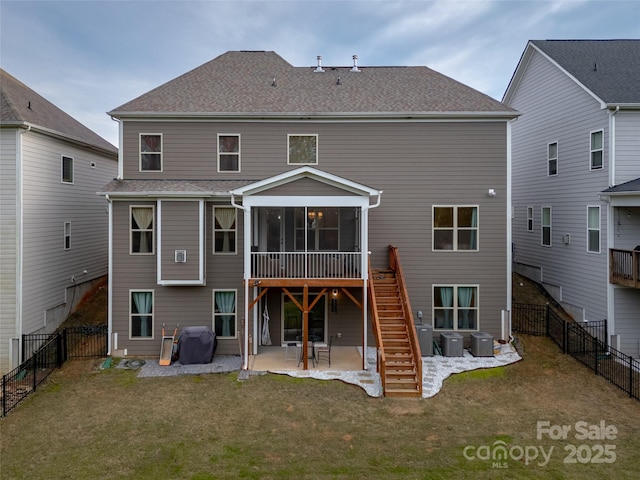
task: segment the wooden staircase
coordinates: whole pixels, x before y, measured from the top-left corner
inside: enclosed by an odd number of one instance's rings
[[[371,287],[373,291],[372,298],[375,302],[379,332],[378,348],[382,350],[382,354],[378,358],[384,360],[384,366],[378,369],[383,377],[384,395],[391,397],[421,397],[422,391],[422,379],[421,366],[416,365],[416,361],[421,362],[421,355],[419,351],[415,353],[415,343],[408,328],[414,328],[413,337],[415,337],[415,330],[412,318],[406,319],[406,306],[403,301],[401,288],[393,270],[372,270],[371,275]]]

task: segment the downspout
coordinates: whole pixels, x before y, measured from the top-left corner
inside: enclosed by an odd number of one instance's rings
[[[244,214],[244,262],[243,273],[244,295],[244,350],[245,354],[243,357],[241,351],[242,363],[242,370],[248,370],[249,348],[249,294],[250,260],[248,256],[247,256],[250,251],[250,208],[236,203],[235,198],[232,192],[230,192],[231,198],[231,205],[237,209],[243,210]],[[247,246],[249,243],[249,249]]]
[[[24,134],[31,131],[31,125],[27,125],[26,129],[21,129],[17,131],[16,160],[16,228],[16,245],[17,249],[16,256],[16,297],[15,302],[16,312],[15,327],[14,334],[17,338],[17,344],[18,348],[17,357],[17,365],[12,364],[13,358],[10,358],[11,369],[15,368],[21,363],[22,353],[22,339],[23,325],[22,317],[23,311],[22,305],[23,293],[23,259],[24,249],[23,241],[24,237],[23,224],[23,191],[22,158],[23,154],[22,150],[22,138]],[[13,350],[11,347],[10,352],[13,357]]]
[[[503,316],[501,327],[501,333],[505,336],[501,339],[510,341],[512,338],[511,323],[512,297],[512,290],[511,286],[513,270],[513,250],[512,213],[513,209],[512,196],[512,122],[516,120],[508,120],[506,126],[507,130],[506,143],[507,191],[506,212],[507,216],[506,223],[507,236],[506,240],[507,244],[507,260],[506,271],[507,291],[506,320]]]
[[[363,279],[363,370],[366,370],[367,365],[366,361],[368,344],[367,343],[367,336],[368,300],[367,296],[368,284],[367,285],[369,275],[368,268],[368,259],[364,254],[368,254],[369,250],[368,239],[366,244],[366,249],[361,248],[362,255],[361,262],[361,271],[366,274]],[[380,207],[381,201],[382,189],[378,193],[376,203],[362,208],[362,216],[361,220],[366,227],[366,237],[368,238],[368,211],[375,208]],[[365,237],[364,229],[362,228],[361,237]],[[360,239],[361,247],[363,244],[363,238]]]
[[[616,170],[616,123],[615,118],[620,109],[618,104],[610,116],[609,135],[609,186],[614,186],[616,183],[615,168]],[[614,218],[615,207],[611,206],[610,197],[607,197],[607,213],[606,246],[605,250],[607,253],[607,272],[611,271],[609,248],[613,248],[614,238],[615,233]],[[609,336],[606,340],[607,345],[609,345],[611,336],[616,334],[615,319],[614,292],[615,289],[613,283],[607,282],[607,313]]]
[[[118,141],[119,145],[118,152],[118,163],[117,180],[121,180],[124,178],[123,167],[123,147],[122,149],[123,141],[123,124],[118,119],[111,116],[111,119],[119,124],[118,129]]]
[[[108,321],[107,355],[111,355],[114,349],[114,346],[112,342],[112,337],[117,334],[113,333],[113,318],[112,314],[113,310],[113,234],[113,202],[108,193],[105,197],[108,203],[108,289],[107,293],[108,297],[108,307],[107,311]],[[117,339],[114,343],[117,350]]]

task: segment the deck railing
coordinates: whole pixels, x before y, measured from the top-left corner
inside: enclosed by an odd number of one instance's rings
[[[328,278],[357,279],[361,278],[361,252],[251,252],[251,278]]]
[[[409,299],[408,290],[404,280],[404,276],[397,247],[389,245],[389,260],[390,268],[395,272],[403,307],[405,321],[413,354],[420,395],[422,394],[422,359],[421,352],[416,330],[412,311],[413,312]]]
[[[640,288],[639,274],[640,268],[640,250],[633,250],[609,249],[610,259],[610,272],[609,279],[610,283],[636,288]]]
[[[368,292],[370,297],[372,328],[376,339],[377,353],[377,371],[381,379],[383,393],[385,391],[386,381],[386,357],[383,348],[379,348],[383,344],[382,339],[382,334],[376,299],[375,290],[373,286],[373,278],[370,257],[367,263],[369,263],[368,268],[369,275],[368,282]]]

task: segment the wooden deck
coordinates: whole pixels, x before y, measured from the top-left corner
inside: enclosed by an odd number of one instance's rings
[[[609,249],[609,256],[610,263],[609,280],[610,283],[640,289],[640,281],[639,277],[640,267],[640,250]]]

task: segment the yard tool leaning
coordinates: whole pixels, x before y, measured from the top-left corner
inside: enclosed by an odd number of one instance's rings
[[[159,364],[161,366],[170,366],[172,357],[174,341],[177,334],[178,326],[176,326],[174,330],[173,335],[165,335],[165,323],[162,326],[162,339]]]

